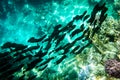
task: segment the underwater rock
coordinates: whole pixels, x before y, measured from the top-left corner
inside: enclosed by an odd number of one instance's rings
[[[116,78],[120,78],[120,62],[115,59],[109,59],[111,60],[107,60],[105,63],[105,69],[106,73],[107,73],[111,76]]]

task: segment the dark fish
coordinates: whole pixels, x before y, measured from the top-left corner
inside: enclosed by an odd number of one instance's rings
[[[1,73],[9,69],[13,64],[9,62],[4,65],[0,66],[0,73]]]
[[[107,14],[103,15],[105,16],[100,17],[100,24],[99,22],[100,26],[106,18],[107,16]]]
[[[84,34],[83,34],[74,40],[75,42],[82,39],[84,36]]]
[[[69,27],[73,25],[74,19],[68,23],[65,27]]]
[[[70,45],[72,43],[68,43],[65,45],[61,47],[64,49]]]
[[[54,30],[59,30],[60,26],[61,27],[63,26],[60,24],[56,26],[55,25]]]
[[[71,25],[69,28],[68,32],[69,32],[75,28],[77,26],[75,25]]]
[[[42,59],[37,58],[31,62],[26,65],[28,66],[26,70],[27,71],[33,69],[38,63],[42,61]]]
[[[25,80],[24,76],[25,78],[25,74],[21,76],[21,78],[20,76],[18,80]]]
[[[27,41],[33,43],[33,42],[37,42],[39,40],[34,38],[34,37],[32,37]]]
[[[68,30],[69,30],[69,26],[68,25],[64,27],[60,29],[59,28],[59,32],[64,32]]]
[[[73,20],[77,20],[82,19],[82,15],[76,15],[73,19]]]
[[[87,11],[84,11],[82,15],[79,16],[79,19],[81,19],[86,15]]]
[[[2,58],[0,58],[0,66],[2,66],[6,64],[10,61],[14,59],[12,57],[8,55],[9,56],[6,56]]]
[[[63,49],[63,46],[61,46],[57,48],[55,50],[57,53],[58,51]]]
[[[108,9],[109,8],[105,7],[102,9],[101,15],[104,15]]]
[[[12,75],[9,76],[4,78],[7,80],[13,80],[14,76]]]
[[[81,15],[84,16],[86,16],[84,15],[88,12],[87,11],[83,11],[85,12]]]
[[[83,23],[80,27],[80,30],[83,31],[84,29],[84,25]]]
[[[83,19],[83,21],[84,21],[90,17],[90,15],[86,15]]]
[[[2,48],[1,46],[2,49],[9,48],[13,47],[14,48],[17,50],[22,50],[26,48],[27,48],[27,46],[22,44],[18,44],[9,42],[5,42],[7,43],[3,44]]]
[[[1,73],[0,77],[7,77],[20,70],[24,65],[25,64],[21,64],[21,65],[15,67],[11,69],[8,69],[8,70]]]
[[[103,10],[101,9],[105,8],[106,3],[100,4],[98,2],[99,7],[98,10]]]
[[[42,38],[36,39],[33,37],[31,37],[28,41],[28,42],[33,43],[42,41],[46,36],[45,34],[44,36],[40,37]]]
[[[65,45],[64,49],[64,53],[62,54],[65,54],[70,51],[68,50],[74,45],[76,41],[73,41],[73,42],[66,45]]]
[[[87,12],[88,11],[84,11],[82,15],[77,15],[73,18],[73,22],[75,20],[79,20],[83,18]]]
[[[74,19],[73,20],[69,22],[66,26],[60,29],[59,28],[59,32],[64,32],[69,30],[69,27],[70,29],[73,25]]]
[[[24,59],[27,58],[28,58],[28,56],[18,55],[15,60],[14,62],[18,62],[19,60],[19,62]]]
[[[27,48],[27,46],[22,44],[10,43],[12,42],[5,42],[7,43],[3,44],[4,45],[0,48],[4,49],[9,48],[10,50],[10,52],[16,52],[14,51],[25,50],[23,49]],[[13,50],[13,48],[14,48],[14,49]]]
[[[57,65],[63,61],[67,56],[65,55],[63,55],[60,59],[56,61],[56,63]]]
[[[82,31],[79,29],[75,29],[77,30],[74,30],[70,36],[72,36],[72,37],[76,34],[80,33]]]
[[[77,49],[78,50],[80,47],[81,46],[76,46],[72,51],[72,53],[75,53]]]
[[[40,46],[38,45],[36,46],[32,46],[28,48],[23,50],[20,52],[18,52],[18,54],[22,53],[26,53],[26,52],[38,49]],[[15,57],[17,55],[16,53]]]
[[[35,79],[37,75],[30,75],[28,79],[29,80],[34,80]]]
[[[88,46],[93,42],[90,40],[89,43],[88,43],[82,47],[76,52],[75,53],[75,54],[79,54],[80,53]]]
[[[94,20],[94,24],[93,22],[94,26],[94,28],[97,22],[97,20]]]
[[[47,64],[43,67],[38,69],[38,71],[42,71],[46,68],[47,68],[48,65]]]
[[[9,48],[13,46],[11,42],[8,42],[4,43],[1,47],[2,49]]]
[[[37,57],[41,58],[46,55],[46,53],[42,51],[42,46],[39,51],[36,53],[35,57]]]
[[[88,28],[84,30],[83,32],[84,36],[86,32],[87,33],[89,30],[89,28]]]
[[[98,31],[100,28],[100,26],[96,26],[95,29],[94,27],[91,35],[92,38],[97,31],[98,33]]]
[[[55,30],[54,28],[54,30],[50,36],[51,39],[57,37],[58,37],[58,35],[60,31],[59,30]]]
[[[62,34],[62,35],[59,36],[61,37],[58,37],[56,44],[57,45],[63,40],[66,34]]]
[[[95,17],[98,11],[102,10],[105,6],[105,2],[104,4],[100,6],[99,4],[96,4],[91,14],[91,16],[89,20],[88,19],[88,23],[92,24],[95,19]]]
[[[48,42],[45,48],[45,49],[47,52],[49,48],[50,49],[52,43],[50,42]]]
[[[90,29],[85,36],[88,40],[91,36],[90,35]]]
[[[75,39],[74,42],[75,42],[82,39],[82,37],[83,39],[85,35],[89,29],[85,29],[87,30],[84,30],[82,35]]]
[[[40,66],[47,64],[50,60],[54,59],[54,57],[52,57],[48,59],[47,60],[40,64]],[[38,66],[37,65],[37,67],[38,67]]]
[[[0,53],[0,58],[7,56],[11,53],[9,52],[3,52],[5,53]]]

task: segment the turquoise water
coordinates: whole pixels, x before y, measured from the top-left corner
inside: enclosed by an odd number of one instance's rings
[[[119,54],[119,44],[116,49],[113,50],[114,53],[109,56],[106,51],[111,51],[111,45],[109,49],[104,50],[101,46],[103,47],[99,41],[103,43],[108,45],[112,43],[118,44],[120,39],[118,37],[119,35],[119,27],[117,27],[120,24],[116,24],[119,20],[120,14],[119,12],[120,8],[119,1],[109,0],[43,0],[45,1],[39,0],[1,0],[0,3],[0,60],[0,80],[106,80],[110,78],[112,80],[110,75],[105,72],[104,61],[108,60],[106,59],[116,58],[115,55],[119,57],[118,52]],[[116,26],[114,31],[118,34],[117,36],[112,35],[112,40],[110,35],[105,31],[114,29],[110,26],[114,26],[115,23],[115,27]],[[117,38],[116,42],[113,37]],[[106,54],[102,54],[103,51]],[[108,37],[110,39],[107,41]],[[98,36],[99,38],[95,37]]]

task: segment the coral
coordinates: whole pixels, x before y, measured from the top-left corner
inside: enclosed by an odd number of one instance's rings
[[[107,73],[111,76],[116,78],[120,78],[120,62],[116,61],[118,60],[112,59],[111,60],[107,60],[105,63],[105,69],[106,73]]]

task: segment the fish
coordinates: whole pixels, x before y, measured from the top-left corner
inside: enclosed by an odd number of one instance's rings
[[[96,4],[91,14],[91,16],[89,20],[87,22],[91,24],[94,22],[96,14],[97,14],[97,12],[107,7],[105,7],[105,2],[103,5],[99,5],[99,4],[100,3]],[[102,15],[104,14],[103,12]]]
[[[69,28],[68,33],[76,27],[76,25],[71,25]]]
[[[100,21],[99,25],[101,25],[106,18],[107,16],[107,14],[105,14],[105,15],[100,17]]]
[[[86,15],[83,19],[83,21],[84,21],[89,18],[90,15]]]
[[[60,34],[60,37],[58,37],[56,44],[57,45],[64,39],[66,34],[64,32],[61,36]]]
[[[24,74],[18,78],[20,79],[18,80],[24,80],[25,78],[25,74]]]
[[[82,15],[83,16],[85,16],[87,12],[86,9]]]
[[[83,23],[80,27],[80,30],[83,31],[84,29],[84,25]]]
[[[80,54],[85,47],[89,46],[92,42],[93,41],[89,41],[89,43],[84,46],[80,48],[78,49],[80,50],[76,50],[78,51],[73,54]]]
[[[72,37],[76,34],[80,33],[82,31],[79,29],[77,29],[73,31],[70,35]]]
[[[9,55],[11,53],[9,51],[5,51],[7,52],[0,53],[0,58],[4,57]]]
[[[75,44],[76,41],[75,40],[71,43],[69,43],[64,46],[64,53],[62,54],[65,54],[70,51],[68,50],[73,47],[72,46]]]
[[[26,58],[28,58],[28,56],[25,56],[21,54],[22,55],[17,56],[14,62],[15,63],[16,62],[20,62],[22,60]],[[30,55],[29,56],[30,58]]]
[[[45,35],[44,35],[38,39],[36,39],[33,37],[32,37],[27,41],[31,43],[40,42],[47,36]]]
[[[98,33],[98,31],[100,28],[100,26],[98,26],[94,28],[92,32],[91,36],[92,38],[97,31]]]
[[[73,18],[73,22],[75,20],[80,20],[84,17],[87,12],[88,11],[84,11],[82,15],[77,15]]]
[[[14,55],[16,56],[20,54],[21,53],[26,53],[26,52],[38,49],[40,46],[38,45],[36,46],[32,46],[25,49],[20,52],[19,52],[16,54]]]
[[[97,20],[94,20],[94,24],[93,22],[94,27],[94,29],[97,22]]]
[[[9,69],[13,64],[9,62],[4,65],[0,67],[0,71],[1,73]]]
[[[54,32],[55,30],[59,31],[59,28],[63,27],[61,26],[63,25],[59,24],[54,27]]]
[[[92,44],[92,40],[91,40],[94,35],[95,34],[99,32],[102,23],[103,23],[107,16],[107,12],[106,14],[107,9],[105,6],[105,4],[99,5],[100,4],[96,4],[91,13],[92,14],[87,14],[87,11],[85,11],[81,14],[76,15],[73,19],[64,26],[63,26],[60,24],[57,25],[52,28],[54,28],[52,32],[50,34],[46,34],[39,38],[32,37],[27,40],[28,43],[33,43],[38,45],[35,45],[35,46],[27,44],[27,45],[10,42],[7,42],[2,45],[1,48],[5,50],[10,49],[10,51],[2,52],[0,54],[0,78],[1,76],[3,80],[15,77],[13,74],[20,71],[23,68],[25,68],[25,70],[21,76],[19,76],[19,79],[26,79],[26,72],[28,73],[32,71],[32,69],[35,69],[39,71],[43,71],[49,68],[48,66],[50,66],[49,63],[53,62],[51,61],[55,62],[55,65],[60,65],[60,63],[66,59],[68,54],[72,54],[76,55],[79,54],[87,47],[91,44]],[[64,41],[66,37],[66,35],[70,36],[70,37],[72,40],[70,41]],[[90,23],[91,26],[93,26],[92,30],[90,31],[89,27],[87,27],[86,23]],[[36,79],[37,74],[27,78],[30,79]],[[75,24],[74,26],[74,22],[79,20],[80,22],[81,23],[76,26]],[[77,35],[74,40],[73,39],[74,35],[81,33],[81,35]],[[79,40],[80,41],[84,42],[83,45],[79,44]],[[96,19],[96,16],[100,16],[100,19]],[[98,12],[101,12],[100,15],[97,15]],[[32,55],[33,51],[35,52],[34,55]],[[58,57],[59,55],[63,55],[59,58]],[[58,58],[58,60],[55,59]],[[7,68],[8,67],[10,68]]]
[[[51,60],[55,58],[53,57],[50,58],[46,60],[42,63],[39,65],[40,66],[42,66],[49,62]],[[38,66],[37,66],[37,67],[38,67]]]
[[[9,55],[7,56],[6,56],[2,58],[0,58],[0,66],[2,66],[8,63],[10,61],[15,59]]]
[[[32,80],[36,78],[37,75],[31,75],[28,79],[28,80]]]
[[[21,64],[11,69],[8,69],[8,70],[1,73],[0,77],[3,78],[7,78],[8,77],[19,70],[25,65],[23,64]]]
[[[76,46],[72,51],[72,53],[75,53],[77,49],[78,50],[80,47],[81,46]]]
[[[57,52],[63,49],[63,46],[59,46],[61,47],[58,47],[53,51]]]
[[[42,59],[41,58],[37,58],[35,59],[31,62],[27,64],[27,68],[26,71],[33,69],[38,63],[42,61]]]
[[[54,38],[58,37],[58,35],[60,31],[58,29],[54,29],[54,30],[50,36],[50,38]]]
[[[60,59],[56,61],[56,63],[57,65],[64,60],[67,56],[65,55],[63,55]]]
[[[10,76],[6,77],[6,80],[13,80],[14,76],[12,75],[8,75]]]
[[[79,15],[77,15],[72,19],[74,20],[78,20],[83,18]]]
[[[41,47],[38,52],[37,51],[35,57],[39,56],[39,58],[41,58],[47,54],[41,50],[44,48]]]
[[[51,46],[51,42],[48,42],[45,48],[44,48],[47,52],[48,50]]]
[[[38,71],[42,71],[45,70],[45,67],[46,69],[48,65],[47,64],[43,67],[38,69]]]
[[[27,46],[27,45],[20,44],[9,42],[4,43],[1,47],[2,49],[9,48],[15,48],[15,50],[13,51],[23,50],[28,47]]]

